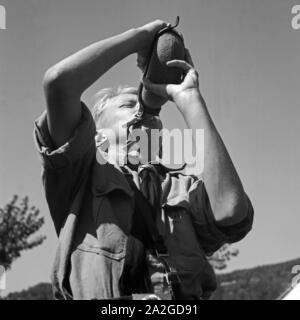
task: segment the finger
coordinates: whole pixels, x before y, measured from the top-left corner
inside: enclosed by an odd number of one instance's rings
[[[168,86],[170,85],[164,84],[157,84],[153,83],[148,79],[144,77],[142,80],[144,87],[148,90],[158,95],[168,99],[169,97]]]
[[[186,60],[190,65],[194,67],[194,65],[190,52],[186,47],[185,49],[185,56]]]
[[[191,66],[193,65],[191,65],[187,62],[183,60],[171,60],[166,63],[168,67],[177,67],[182,69],[187,72],[194,67]]]
[[[168,26],[169,25],[171,24],[166,22],[162,20],[157,19],[159,20],[155,20],[154,22],[156,25],[157,30],[159,30]]]

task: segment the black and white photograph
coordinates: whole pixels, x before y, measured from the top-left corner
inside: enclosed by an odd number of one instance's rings
[[[5,300],[97,300],[99,316],[111,315],[132,317],[142,313],[134,304],[138,300],[156,300],[165,313],[149,306],[145,314],[197,315],[206,300],[300,300],[300,204],[300,95],[300,2],[296,0],[55,0],[0,0],[0,309]],[[130,307],[114,306],[124,300]]]

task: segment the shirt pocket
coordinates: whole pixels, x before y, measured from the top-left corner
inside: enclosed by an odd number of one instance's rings
[[[115,212],[117,209],[121,210],[115,200],[111,191],[108,195],[103,196],[93,199],[93,207],[89,229],[90,231],[85,234],[83,241],[77,248],[83,251],[99,254],[115,260],[119,260],[125,257],[125,251],[127,240],[127,236],[122,225],[118,219]]]
[[[101,246],[95,245],[90,243],[85,241],[86,242],[84,242],[77,246],[76,250],[78,250],[82,252],[93,253],[99,255],[105,256],[107,258],[114,260],[119,261],[125,258],[125,252],[124,250],[120,252],[112,252],[108,249],[104,248],[99,247]]]
[[[119,205],[115,199],[119,197],[116,192],[111,191],[107,194],[95,197],[95,195],[91,194],[85,200],[80,217],[78,221],[73,244],[75,250],[79,250],[82,252],[88,252],[92,254],[98,254],[114,260],[119,260],[124,259],[127,240],[127,234],[124,226],[128,219],[128,215],[126,218],[126,210],[122,211],[122,206],[128,206],[127,202],[124,197],[120,195],[120,199],[123,199]],[[120,214],[124,218],[124,223],[119,217]],[[117,210],[120,211],[116,213]]]

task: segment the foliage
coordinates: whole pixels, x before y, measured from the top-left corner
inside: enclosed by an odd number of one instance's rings
[[[213,300],[272,300],[276,299],[291,285],[294,274],[292,274],[292,268],[296,265],[300,265],[300,259],[298,259],[282,263],[257,267],[250,269],[236,271],[225,274],[218,274],[217,278],[218,280],[218,288],[211,298]]]
[[[5,297],[5,300],[53,300],[52,289],[52,288],[51,284],[47,283],[40,283],[40,284],[33,286],[26,290],[22,290],[21,292],[11,293]]]
[[[228,245],[226,244],[223,246],[211,256],[208,259],[214,270],[222,270],[226,268],[227,267],[227,263],[232,257],[236,257],[238,255],[239,251],[237,249],[233,249]]]
[[[20,204],[18,204],[18,196],[15,195],[10,203],[7,204],[4,208],[0,208],[0,264],[4,266],[7,270],[10,268],[12,263],[18,258],[23,250],[31,249],[41,244],[45,240],[46,236],[37,236],[33,239],[30,237],[41,228],[44,223],[44,218],[39,216],[39,210],[33,206],[29,208],[29,202],[28,197],[23,198]]]

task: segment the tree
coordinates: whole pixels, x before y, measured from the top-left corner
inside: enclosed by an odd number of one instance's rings
[[[231,249],[229,245],[227,244],[225,244],[217,251],[211,256],[208,259],[214,270],[222,270],[226,268],[227,267],[227,263],[232,257],[236,257],[238,255],[239,251],[236,249]]]
[[[40,212],[35,206],[29,207],[29,202],[28,197],[23,198],[18,206],[18,196],[15,195],[10,203],[7,204],[4,208],[0,208],[0,264],[4,266],[7,270],[10,268],[12,263],[19,257],[22,251],[34,248],[42,243],[46,237],[41,235],[32,239],[31,236],[39,230],[44,223],[44,218],[39,216]]]
[[[5,298],[5,300],[53,300],[52,287],[53,286],[49,283],[40,283],[36,285],[27,289],[28,290],[23,290],[19,292],[16,292],[8,294]]]

